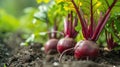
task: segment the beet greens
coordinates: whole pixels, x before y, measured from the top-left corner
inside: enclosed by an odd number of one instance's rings
[[[109,24],[108,22],[105,28],[105,33],[107,44],[107,48],[110,50],[115,50],[113,49],[117,47],[120,48],[118,46],[120,42],[120,37],[119,36],[120,30],[119,32],[120,28],[119,30],[120,23],[118,22],[120,22],[119,17],[120,19],[120,15],[118,14],[114,14],[111,18],[110,16],[109,22],[108,20]]]
[[[108,5],[108,8],[105,13],[104,16],[101,14],[100,13],[100,17],[98,21],[98,22],[97,26],[95,22],[93,10],[94,4],[92,4],[93,2],[93,0],[90,0],[90,24],[89,26],[87,21],[86,20],[85,22],[86,18],[82,16],[83,10],[82,12],[81,7],[78,7],[75,2],[76,1],[72,0],[72,2],[74,6],[75,9],[80,21],[82,27],[82,31],[84,38],[88,40],[88,39],[94,41],[96,41],[97,40],[99,36],[107,21],[109,19],[110,13],[113,7],[114,7],[118,0],[113,0],[113,3],[110,5]]]

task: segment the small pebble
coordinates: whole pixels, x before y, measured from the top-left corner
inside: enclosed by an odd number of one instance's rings
[[[4,53],[8,56],[11,54],[8,53]]]
[[[43,47],[42,46],[41,51],[44,51],[46,49]]]
[[[53,64],[54,66],[58,66],[60,64],[58,62],[54,62]]]
[[[117,66],[112,66],[115,67]]]

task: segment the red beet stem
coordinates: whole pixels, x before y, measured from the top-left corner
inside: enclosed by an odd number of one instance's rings
[[[64,22],[64,30],[65,36],[69,36],[69,13],[65,21]]]
[[[74,38],[76,37],[77,33],[76,29],[75,31],[75,27],[76,27],[78,22],[76,18],[73,18],[73,12],[72,12],[69,14],[68,15],[65,21],[64,22],[64,31],[65,37]],[[75,19],[75,21],[72,20]]]
[[[69,26],[69,34],[71,38],[72,36],[72,30],[73,26],[72,28],[73,22],[73,15],[71,11],[70,15],[70,19]]]
[[[94,1],[91,0],[90,9],[91,16],[90,19],[91,23],[89,29],[90,27],[89,31],[90,29],[90,36],[89,34],[90,38],[93,34],[93,25],[94,21],[93,14],[93,7],[92,2]]]
[[[116,42],[114,42],[112,34],[110,33],[106,30],[105,31],[106,38],[108,49],[112,50],[110,49],[112,49],[118,45]],[[111,26],[113,29],[114,31],[114,21],[111,22],[113,23],[108,26]]]
[[[56,19],[54,22],[54,24],[53,31],[52,35],[51,33],[52,38],[57,38],[57,33],[56,32],[53,32],[59,30],[58,29],[58,27],[56,23]]]
[[[59,33],[60,35],[64,36],[64,33],[59,31],[49,31],[45,33],[51,34],[51,33]],[[51,38],[48,38],[51,39]],[[51,36],[50,36],[51,37]]]
[[[109,7],[104,16],[102,19],[103,20],[99,23],[98,24],[100,25],[97,25],[96,29],[92,37],[92,40],[95,41],[97,40],[100,34],[106,23],[109,18],[110,14],[111,11],[114,6],[118,0],[114,0],[114,1],[110,7]],[[99,22],[99,21],[98,20],[98,22]]]
[[[105,29],[105,32],[107,44],[108,49],[110,49],[110,50],[114,48],[116,46],[116,42],[113,41],[113,39],[112,34],[109,34]]]
[[[73,22],[72,29],[72,38],[75,38],[76,37],[78,33],[75,29],[76,25],[77,27],[78,21],[78,19],[79,18],[75,17]]]
[[[84,17],[82,17],[81,12],[80,13],[79,9],[75,3],[74,0],[72,0],[72,2],[77,13],[80,20],[80,21],[82,28],[83,35],[85,39],[88,39],[87,34],[87,25],[84,23],[86,23]]]

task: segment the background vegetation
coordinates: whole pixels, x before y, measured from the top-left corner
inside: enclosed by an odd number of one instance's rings
[[[0,34],[1,42],[9,42],[9,37],[11,42],[12,39],[12,41],[16,40],[12,35],[16,34],[16,33],[20,35],[21,36],[16,36],[21,38],[21,41],[15,44],[20,44],[20,42],[26,42],[21,44],[25,44],[29,42],[36,42],[43,43],[49,38],[47,37],[45,32],[49,31],[47,30],[52,30],[54,22],[57,22],[58,26],[59,25],[58,29],[59,31],[63,31],[63,25],[64,19],[66,16],[71,10],[74,11],[73,6],[67,7],[72,3],[65,1],[67,2],[61,2],[65,0],[58,0],[60,1],[54,0],[56,1],[50,0],[17,0],[0,0]],[[98,8],[104,12],[104,10],[106,10],[107,5],[102,5],[100,4],[105,2],[101,1],[103,0],[98,0],[102,3],[98,2],[95,7],[96,8]],[[105,39],[104,35],[106,34],[102,33],[98,41],[101,45],[102,44],[106,45]],[[114,14],[114,11],[118,16],[120,11],[117,6],[116,9],[115,7],[111,13],[112,15],[111,17],[112,19],[116,17]],[[80,41],[78,40],[83,39],[81,31],[80,33],[75,40]],[[88,3],[83,2],[82,3],[78,2],[79,5],[82,5],[84,3],[84,4],[89,5]],[[117,41],[118,43],[119,39],[113,34],[111,34],[115,37],[115,41]],[[80,32],[80,24],[77,25],[76,30],[78,29]],[[119,30],[118,25],[120,25],[119,23],[116,23],[117,30]],[[86,10],[85,12],[86,14],[89,13],[89,10]],[[109,3],[110,5],[112,1],[112,0],[110,0]],[[111,33],[112,33],[108,28],[107,30]],[[118,1],[117,5],[118,7],[120,2],[119,3]],[[99,10],[97,10],[97,11],[99,15]],[[103,6],[106,8],[102,9]],[[83,8],[83,10],[85,9],[87,8]],[[116,34],[119,35],[119,34],[120,33]],[[77,1],[79,0],[75,0]],[[118,22],[117,20],[116,22]],[[107,29],[107,26],[106,27]]]

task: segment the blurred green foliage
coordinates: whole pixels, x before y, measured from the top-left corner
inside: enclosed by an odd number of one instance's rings
[[[0,0],[0,37],[3,38],[4,38],[4,35],[10,33],[16,32],[18,31],[23,33],[21,35],[24,40],[25,38],[25,42],[38,42],[43,43],[48,39],[48,35],[45,33],[49,31],[47,30],[52,30],[53,26],[54,26],[54,22],[56,22],[58,26],[58,30],[63,32],[64,27],[63,26],[64,21],[68,13],[72,10],[74,13],[75,16],[76,14],[73,8],[73,4],[72,6],[70,2],[70,0],[36,0]],[[107,5],[102,5],[105,4],[106,4],[106,2],[102,0],[94,0],[95,4],[95,9],[94,7],[95,15],[95,21],[97,21],[99,17],[100,11],[104,12],[103,13],[104,15],[106,8],[107,10]],[[82,6],[82,10],[84,11],[86,19],[87,17],[88,19],[89,22],[90,20],[90,14],[89,7],[85,7],[90,5],[89,1],[80,0],[82,1],[80,2],[79,0],[75,0],[76,3],[80,5],[78,6]],[[82,39],[84,39],[82,35],[81,28],[81,26],[79,22],[78,25],[76,28],[77,31],[79,31],[79,33],[76,39],[78,41]],[[104,31],[103,31],[100,36],[99,41],[98,39],[99,44],[106,44],[105,42]],[[120,11],[118,7],[119,3],[120,5],[120,0],[113,9],[111,13],[112,16],[114,12],[115,12],[119,13]],[[117,32],[120,29],[118,25],[119,25],[119,20],[115,20],[116,24]],[[113,0],[109,0],[108,4],[109,3],[110,5]],[[58,3],[55,2],[59,1],[58,2]],[[114,33],[113,32],[109,32],[112,33]],[[39,4],[36,3],[38,2]],[[70,4],[71,6],[69,7]],[[103,8],[104,6],[104,10]],[[109,30],[110,31],[110,27]]]
[[[18,19],[13,16],[7,13],[2,9],[0,9],[0,31],[4,32],[15,31],[17,28],[18,30],[18,28],[20,24],[18,20],[16,20]]]
[[[33,33],[35,33],[39,31],[39,32],[42,31],[43,31],[47,28],[45,28],[46,26],[47,25],[39,21],[34,19],[34,14],[38,9],[36,7],[37,5],[35,0],[18,0],[20,1],[16,0],[0,0],[0,39],[1,37],[0,41],[4,41],[2,40],[10,38],[12,37],[13,39],[9,41],[11,41],[16,39],[18,38],[13,38],[15,37],[10,35],[14,34],[12,35],[16,34],[16,35],[20,34],[19,39],[21,35],[22,39],[26,39]],[[35,22],[37,23],[34,23]]]
[[[6,11],[8,11],[6,12],[14,16],[18,17],[24,14],[23,9],[24,9],[28,7],[37,7],[37,2],[34,0],[0,0],[0,8],[2,8]]]

